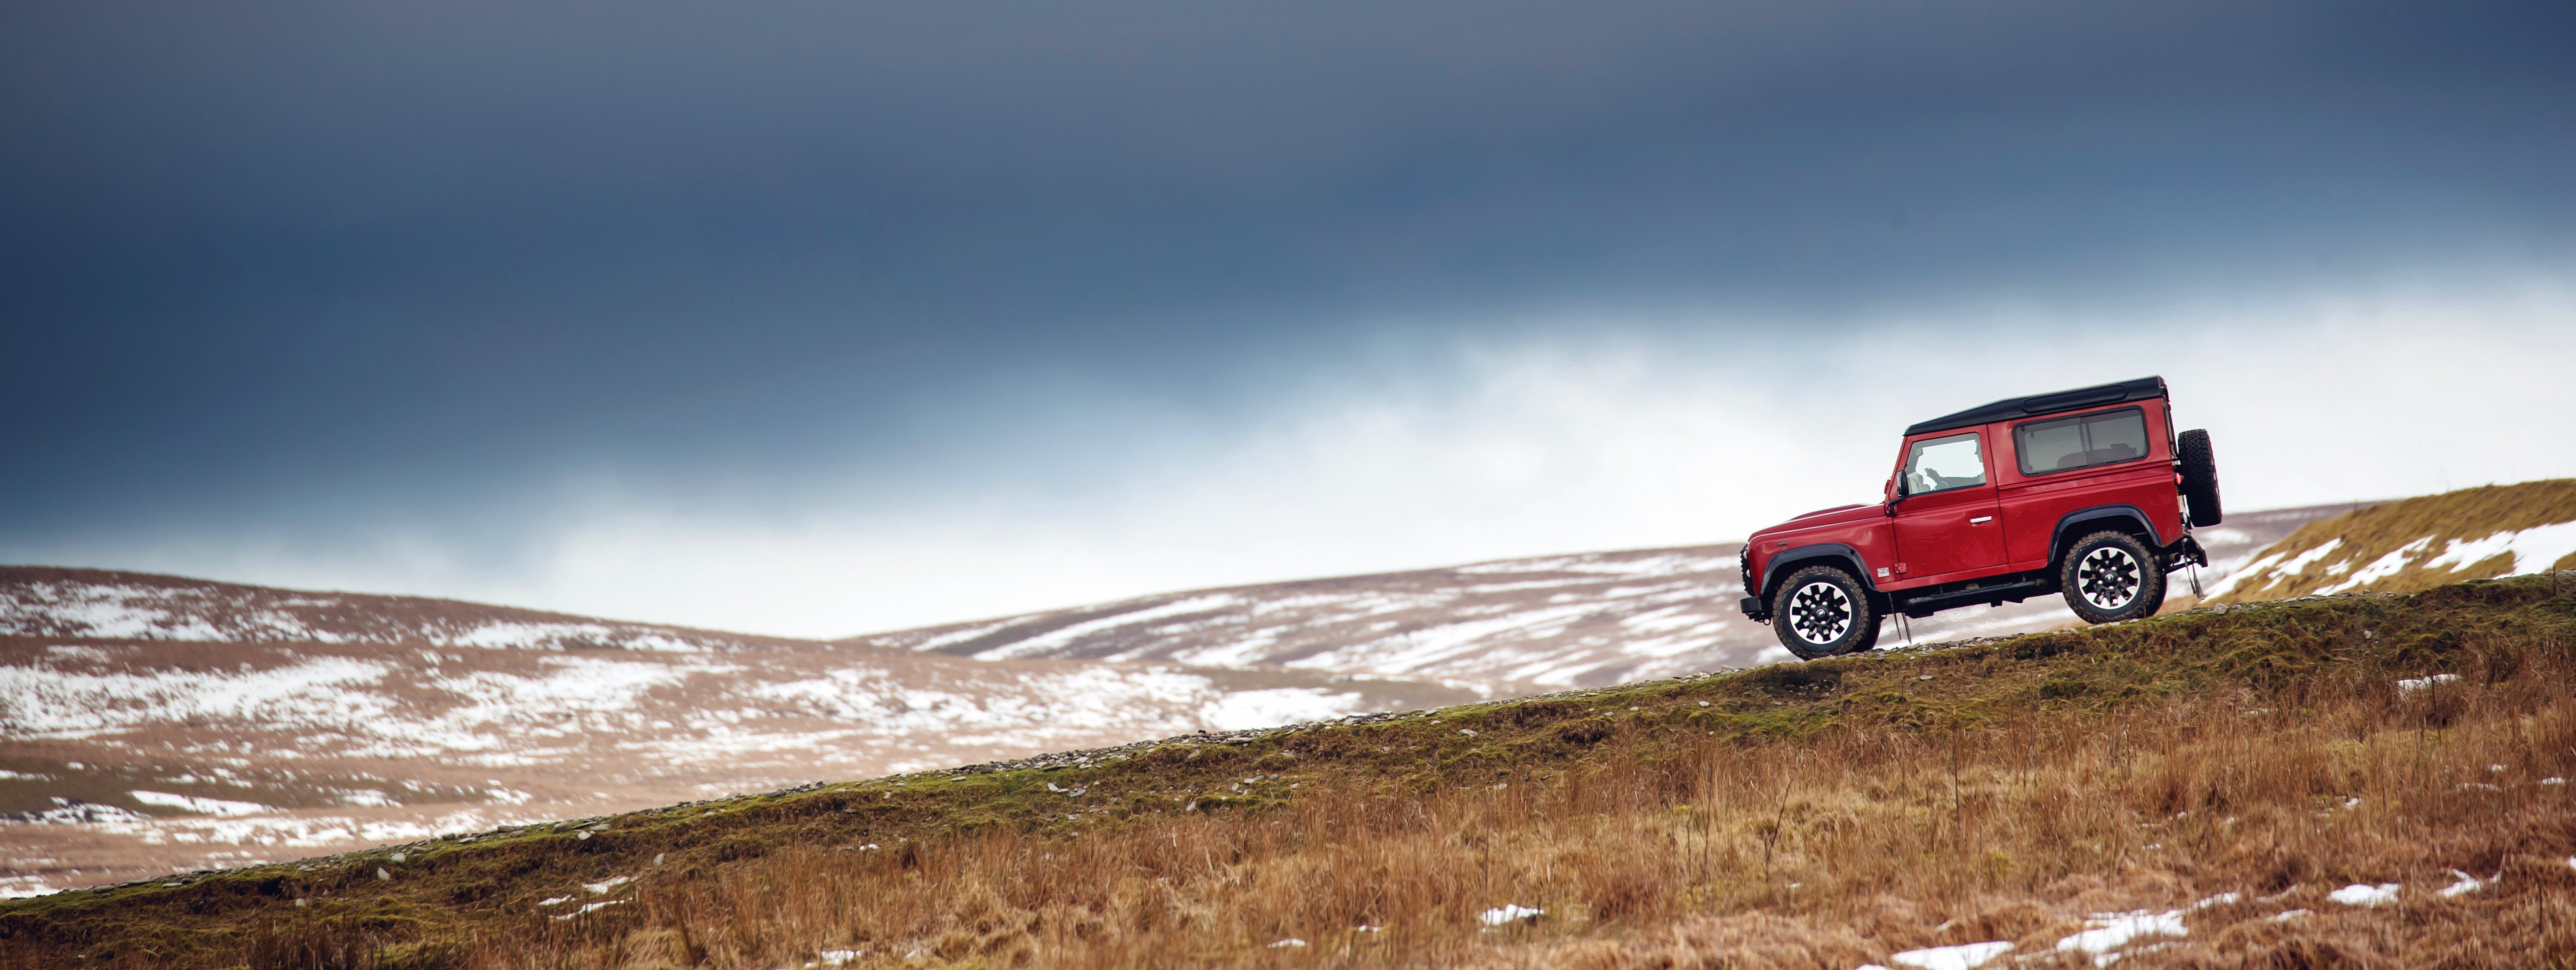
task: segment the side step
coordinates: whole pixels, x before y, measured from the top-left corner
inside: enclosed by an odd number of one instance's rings
[[[1908,617],[1925,618],[1940,610],[1981,603],[2000,605],[2005,602],[2020,602],[2032,596],[2045,594],[2051,591],[2044,581],[2033,579],[1985,584],[1972,583],[1963,588],[1930,594],[1907,600],[1899,604],[1899,609]]]

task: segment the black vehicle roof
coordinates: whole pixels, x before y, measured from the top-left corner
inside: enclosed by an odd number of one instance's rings
[[[2167,397],[2166,384],[2159,375],[2131,380],[2024,397],[2009,398],[1912,425],[1904,432],[1908,436],[1980,425],[2002,420],[2125,402]]]

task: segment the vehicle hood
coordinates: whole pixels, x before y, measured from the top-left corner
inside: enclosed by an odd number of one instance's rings
[[[1754,535],[1759,536],[1784,531],[1873,519],[1883,514],[1879,505],[1851,504],[1823,509],[1805,513],[1780,524],[1762,530]]]

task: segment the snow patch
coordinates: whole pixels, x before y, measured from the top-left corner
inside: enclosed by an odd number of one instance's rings
[[[2438,673],[2423,678],[2403,679],[2396,682],[2401,695],[2410,694],[2420,690],[2442,684],[2460,681],[2458,674]]]
[[[1241,730],[1270,727],[1299,722],[1327,720],[1357,711],[1365,701],[1358,693],[1335,693],[1323,688],[1278,688],[1229,693],[1202,706],[1200,719],[1206,726],[1219,730]]]
[[[2355,883],[2329,893],[2327,899],[2346,906],[2371,907],[2386,905],[2396,901],[2402,886],[2396,882],[2375,885]]]
[[[128,792],[136,801],[149,805],[172,808],[219,817],[232,817],[272,813],[279,809],[257,803],[223,800],[140,790]]]
[[[1067,646],[1083,637],[1121,627],[1135,625],[1172,617],[1219,610],[1236,604],[1240,600],[1230,593],[1180,599],[1157,606],[1114,614],[1076,623],[1041,634],[976,653],[974,658],[982,660],[1012,659],[1038,654]]]
[[[0,739],[82,738],[154,723],[196,719],[253,721],[282,725],[356,722],[378,718],[388,712],[383,700],[340,688],[379,682],[390,670],[384,664],[327,656],[279,668],[241,673],[155,672],[151,673],[82,674],[20,666],[0,667]]]
[[[117,806],[57,798],[53,808],[0,816],[0,821],[12,824],[79,824],[148,822],[152,817]]]
[[[47,895],[62,891],[41,880],[28,880],[23,882],[12,879],[0,881],[0,899],[16,899]]]
[[[572,912],[549,917],[551,920],[560,921],[570,920],[606,907],[625,903],[628,900],[619,899],[596,902],[587,904]]]
[[[2122,913],[2099,913],[2088,916],[2086,930],[2059,940],[2054,949],[2062,952],[2082,952],[2091,956],[2098,967],[2118,960],[2117,950],[2140,938],[2153,936],[2188,937],[2188,930],[2183,921],[2186,910],[2173,910],[2157,913],[2140,910]]]
[[[1610,559],[1597,555],[1584,555],[1498,561],[1458,567],[1453,572],[1472,575],[1564,572],[1637,577],[1709,572],[1735,568],[1738,564],[1730,557],[1698,557],[1680,553],[1631,559]]]
[[[2229,572],[2206,588],[2205,599],[2215,599],[2233,591],[2237,584],[2264,573],[2286,557],[2286,553],[2271,553],[2257,559],[2241,568]]]
[[[2318,590],[2318,594],[2333,594],[2363,587],[2395,575],[2406,567],[2408,560],[2427,550],[2432,540],[2429,535],[2410,542],[2362,567],[2343,582]]]
[[[2336,537],[2318,546],[2297,554],[2269,570],[2266,574],[2271,580],[2263,585],[2267,587],[2282,580],[2297,576],[2305,572],[2307,568],[2330,555],[2343,545],[2342,537]],[[2251,575],[2250,567],[2246,574]]]
[[[1889,959],[1898,965],[1919,970],[1969,970],[1986,964],[2014,949],[2014,944],[2008,941],[1982,942],[1911,950],[1891,954]]]
[[[2438,891],[2439,895],[2445,898],[2452,898],[2478,891],[2494,884],[2500,879],[2500,875],[2481,880],[2457,869],[2453,869],[2448,871],[2455,879],[2454,884]]]
[[[121,818],[85,819],[97,832],[134,837],[145,845],[252,845],[268,847],[315,848],[362,843],[383,844],[416,841],[440,835],[485,831],[506,825],[531,824],[546,820],[534,817],[493,817],[470,809],[427,820],[392,820],[321,815],[267,814],[243,817],[185,817],[155,818],[127,813]]]
[[[2525,575],[2543,571],[2560,559],[2576,552],[2576,520],[2534,527],[2518,531],[2500,531],[2475,541],[2449,540],[2444,552],[2423,564],[2426,570],[2441,567],[2454,571],[2465,570],[2500,555],[2512,554],[2513,561],[2506,575]]]

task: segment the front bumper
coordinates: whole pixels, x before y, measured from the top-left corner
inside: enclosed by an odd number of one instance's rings
[[[1742,578],[1742,589],[1748,593],[1758,593],[1749,553],[1754,545],[1749,539],[1739,550],[1739,565]],[[1739,601],[1739,610],[1755,622],[1767,622],[1769,614],[1766,606],[1758,596],[1747,596]]]

